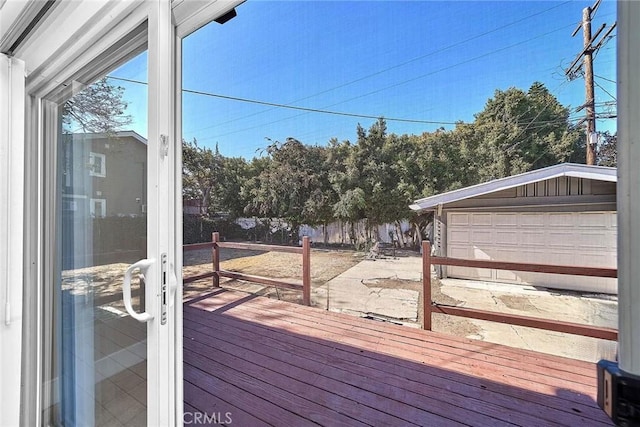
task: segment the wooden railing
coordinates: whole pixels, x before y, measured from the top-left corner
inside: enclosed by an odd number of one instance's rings
[[[213,286],[220,287],[220,278],[223,277],[251,282],[279,288],[293,289],[302,291],[304,305],[310,305],[311,278],[310,265],[310,239],[307,235],[302,238],[302,247],[285,246],[232,242],[221,242],[220,237],[218,232],[213,232],[211,242],[183,245],[183,251],[199,250],[207,248],[211,248],[212,252],[212,271],[204,274],[183,278],[183,283],[189,283],[211,277]],[[302,284],[291,282],[260,276],[251,275],[238,272],[223,270],[220,267],[220,248],[262,251],[292,253],[302,254]]]
[[[613,278],[617,278],[617,269],[567,266],[539,264],[530,264],[483,260],[473,260],[431,256],[431,244],[427,241],[423,241],[422,246],[423,274],[423,328],[431,331],[432,323],[432,313],[437,313],[535,328],[584,336],[617,341],[618,334],[616,329],[518,315],[439,304],[432,301],[431,284],[431,265],[443,265],[531,272]]]

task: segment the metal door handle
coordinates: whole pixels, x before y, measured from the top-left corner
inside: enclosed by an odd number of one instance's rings
[[[169,308],[173,307],[177,286],[177,279],[173,264],[168,262],[168,257],[166,253],[161,254],[161,312],[160,319],[161,325],[166,325],[169,314]]]
[[[168,306],[173,307],[174,303],[175,303],[176,293],[178,286],[178,282],[177,277],[175,272],[175,268],[173,264],[170,265],[171,269],[169,281],[169,283],[170,301]]]
[[[141,322],[147,322],[153,319],[153,316],[147,312],[139,313],[134,310],[132,306],[131,289],[131,282],[133,271],[139,269],[144,274],[156,261],[152,259],[143,259],[129,266],[125,272],[123,284],[123,298],[126,310],[133,318]]]

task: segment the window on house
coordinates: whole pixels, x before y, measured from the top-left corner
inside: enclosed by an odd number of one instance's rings
[[[106,177],[106,162],[105,155],[98,153],[90,152],[89,161],[89,168],[91,176],[102,177]]]
[[[90,199],[90,213],[92,217],[97,218],[102,218],[106,216],[106,199]]]

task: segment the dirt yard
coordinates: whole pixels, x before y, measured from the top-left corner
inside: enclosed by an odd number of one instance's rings
[[[221,269],[301,283],[302,273],[302,258],[299,254],[223,249],[221,253]],[[362,260],[365,255],[347,251],[312,250],[311,259],[311,273],[312,289],[325,283]],[[292,302],[302,303],[302,298],[301,292],[293,290],[277,289],[230,279],[223,279],[222,284],[226,287]],[[184,262],[183,277],[201,274],[211,271],[211,250],[200,250],[185,253]],[[210,289],[212,279],[206,279],[186,285],[184,291],[185,297]]]
[[[321,309],[335,309],[335,302],[339,300],[343,311],[362,316],[370,315],[396,323],[417,327],[422,324],[422,299],[421,262],[405,257],[420,257],[417,253],[398,254],[399,258],[387,258],[383,260],[367,260],[364,253],[351,251],[314,249],[311,256],[312,304]],[[617,308],[615,301],[602,301],[602,299],[560,294],[522,287],[503,289],[505,285],[480,283],[474,286],[467,284],[456,284],[454,279],[447,279],[444,284],[432,277],[432,299],[440,304],[469,306],[475,308],[502,311],[615,328]],[[553,353],[560,339],[568,343],[564,346],[579,349],[572,353],[567,350],[562,356],[588,359],[593,354],[616,351],[607,344],[587,342],[549,334],[541,337],[510,325],[488,324],[458,317],[433,314],[432,330],[462,337],[472,337],[486,341],[503,343],[506,338],[508,344]],[[93,305],[108,307],[109,312],[124,312],[122,297],[122,278],[128,264],[117,263],[108,265],[90,267],[62,272],[63,290],[91,299]],[[223,249],[221,253],[221,267],[227,270],[301,283],[302,271],[301,258],[299,254]],[[376,314],[376,310],[360,310],[354,307],[360,300],[350,287],[355,283],[359,288],[369,288],[374,295],[381,289],[413,291],[408,294],[418,318],[387,318]],[[229,279],[222,279],[222,286],[246,292],[296,303],[302,303],[302,291],[286,290]],[[212,272],[211,250],[201,250],[185,253],[184,277]],[[184,286],[184,297],[189,298],[212,289],[212,281],[210,277]],[[141,311],[141,280],[137,276],[132,283],[133,304],[135,309]],[[387,305],[402,304],[409,300],[395,301],[385,298],[380,299]],[[335,289],[342,289],[343,301],[335,296]],[[331,293],[325,291],[329,282],[334,284]],[[346,283],[337,276],[346,277]]]
[[[221,252],[221,268],[242,273],[301,282],[302,273],[301,256],[297,254],[224,249]],[[325,303],[314,298],[314,290],[365,259],[367,254],[361,252],[333,250],[313,250],[311,257],[312,300],[318,308],[325,308]],[[222,286],[259,295],[302,304],[302,296],[300,291],[281,289],[223,278]],[[434,330],[464,337],[478,332],[478,327],[466,319],[434,314],[432,326]],[[420,326],[422,322],[422,281],[403,280],[386,278],[377,280],[370,284],[363,280],[365,285],[377,288],[404,289],[418,292],[418,318],[414,325]],[[208,272],[212,269],[210,249],[185,253],[183,276],[187,277]],[[211,278],[185,285],[184,292],[185,299],[211,289]],[[433,301],[457,306],[459,301],[440,292],[440,282],[434,278],[432,293]],[[397,256],[419,256],[419,254],[409,251],[399,251]]]

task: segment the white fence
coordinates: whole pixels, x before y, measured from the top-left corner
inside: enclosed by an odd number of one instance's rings
[[[350,244],[352,241],[350,233],[353,233],[356,241],[362,243],[371,240],[388,243],[396,241],[401,245],[405,244],[409,245],[413,244],[412,227],[408,221],[402,221],[397,224],[384,224],[368,231],[366,220],[360,220],[352,225],[351,223],[338,221],[325,226],[312,227],[307,225],[301,225],[299,232],[300,237],[305,236],[311,237],[312,241],[319,243],[338,244]],[[273,232],[283,229],[289,229],[289,225],[285,221],[277,219],[240,218],[234,221],[244,229],[250,229],[255,227],[259,222],[262,226],[268,222]]]

